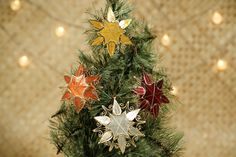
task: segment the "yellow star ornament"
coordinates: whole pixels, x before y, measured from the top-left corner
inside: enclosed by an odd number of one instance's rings
[[[130,24],[132,20],[130,19],[128,19],[120,21],[120,22],[115,19],[115,15],[111,8],[109,8],[108,11],[107,16],[107,20],[106,20],[103,22],[102,22],[95,20],[90,20],[90,24],[96,29],[98,30],[98,37],[93,40],[92,42],[92,46],[96,46],[104,44],[107,46],[108,52],[111,57],[115,52],[116,46],[118,44],[131,45],[132,43],[130,39],[125,34],[124,35],[125,31],[124,29],[128,27]]]

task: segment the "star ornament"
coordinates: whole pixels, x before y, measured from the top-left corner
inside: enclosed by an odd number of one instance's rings
[[[107,19],[102,22],[95,20],[90,20],[90,24],[96,29],[98,30],[98,37],[93,40],[92,42],[92,46],[96,46],[101,45],[103,44],[107,46],[107,49],[110,56],[111,56],[115,53],[116,45],[121,44],[128,45],[132,45],[132,43],[130,39],[124,34],[125,32],[125,28],[127,28],[130,24],[132,20],[130,19],[123,20],[119,22],[119,21],[116,20],[115,15],[111,8],[109,8],[108,11],[107,15]]]
[[[97,100],[98,98],[94,84],[99,78],[98,76],[86,76],[84,67],[81,65],[80,65],[75,73],[76,74],[71,76],[65,75],[64,77],[65,81],[67,84],[66,92],[64,94],[62,98],[62,100],[67,101],[72,101],[76,107],[76,108],[78,112],[82,110],[84,107],[85,102],[88,100]]]
[[[136,120],[140,109],[137,109],[126,113],[126,111],[122,112],[122,110],[115,98],[112,107],[112,113],[109,113],[108,109],[107,108],[103,106],[104,110],[106,111],[108,115],[94,117],[97,122],[104,126],[105,126],[105,131],[102,135],[100,140],[99,143],[105,143],[109,145],[110,145],[110,151],[115,147],[119,148],[123,154],[125,151],[126,147],[128,144],[127,140],[131,141],[130,143],[134,145],[135,147],[134,141],[130,139],[132,138],[141,136],[145,135],[141,133],[138,128],[134,127],[134,125],[139,126],[135,123],[140,123],[138,122],[133,121]],[[94,129],[95,132],[100,132],[96,130],[98,129]],[[141,122],[144,123],[146,122]]]
[[[153,82],[150,77],[146,74],[144,74],[143,77],[141,85],[143,86],[138,87],[135,89],[134,90],[135,93],[140,96],[140,108],[148,110],[154,117],[157,117],[159,113],[160,105],[164,103],[164,104],[169,103],[169,102],[168,98],[164,95],[162,90],[163,84],[163,80],[161,80],[157,82]]]

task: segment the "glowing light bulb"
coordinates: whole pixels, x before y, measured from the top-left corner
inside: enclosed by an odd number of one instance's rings
[[[55,31],[56,36],[60,37],[64,36],[65,32],[65,30],[63,26],[58,26]]]
[[[223,61],[225,60],[219,59],[217,63],[217,68],[219,71],[223,71],[227,69],[227,62]]]
[[[169,46],[171,42],[170,37],[166,34],[164,34],[161,40],[161,43],[165,46]]]
[[[20,9],[21,5],[21,4],[20,0],[13,0],[12,2],[11,0],[10,6],[13,11],[16,11]]]
[[[18,61],[20,66],[23,68],[28,66],[30,63],[29,58],[25,55],[23,56],[21,56]]]
[[[171,93],[174,95],[177,95],[178,91],[177,87],[173,86],[172,89]]]
[[[218,25],[218,24],[222,23],[223,19],[222,15],[218,12],[214,12],[213,16],[212,17],[212,21],[213,23]]]

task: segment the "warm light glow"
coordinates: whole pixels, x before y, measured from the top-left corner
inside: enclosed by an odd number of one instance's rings
[[[227,66],[227,62],[223,61],[225,60],[219,59],[217,63],[217,68],[219,71],[223,71],[226,70]]]
[[[177,95],[178,91],[177,87],[173,86],[172,89],[171,93],[174,95]]]
[[[218,24],[222,23],[223,19],[222,15],[218,12],[214,12],[213,16],[212,17],[212,21],[213,23],[218,25]]]
[[[205,132],[203,135],[203,138],[207,138],[208,136],[207,132],[206,134]]]
[[[55,34],[59,37],[60,37],[64,36],[65,32],[65,30],[63,26],[58,26],[55,31]]]
[[[11,0],[10,6],[13,11],[16,11],[20,9],[21,5],[21,4],[20,0],[13,0],[12,2]]]
[[[171,41],[170,40],[169,36],[166,34],[164,34],[161,40],[161,43],[165,46],[169,46]]]
[[[24,68],[25,67],[27,67],[30,63],[30,62],[27,56],[23,55],[25,56],[21,56],[19,59],[19,61],[18,61],[20,66]]]

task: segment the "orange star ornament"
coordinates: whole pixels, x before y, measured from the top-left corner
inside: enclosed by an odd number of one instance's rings
[[[86,76],[84,67],[81,64],[78,68],[78,69],[75,74],[75,75],[70,76],[66,75],[64,77],[65,81],[67,84],[67,88],[65,93],[62,98],[62,100],[66,100],[73,101],[73,102],[75,105],[78,112],[82,110],[84,107],[85,101],[90,100],[98,100],[98,98],[94,84],[99,78],[98,76]]]
[[[92,46],[96,46],[104,44],[107,46],[108,52],[111,57],[115,52],[116,46],[118,44],[131,45],[132,43],[130,39],[125,34],[124,35],[125,31],[124,29],[129,26],[132,20],[130,19],[123,20],[119,22],[119,21],[116,20],[115,15],[111,8],[109,8],[108,11],[107,16],[107,20],[106,20],[103,22],[102,22],[95,20],[90,20],[90,24],[96,29],[99,30],[98,33],[98,37],[93,40],[92,42]]]

